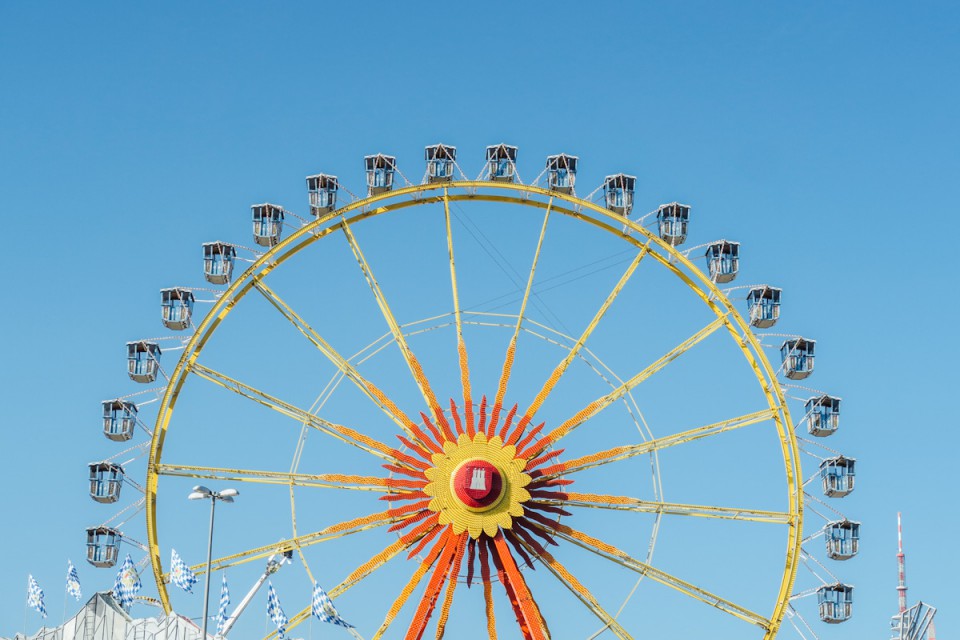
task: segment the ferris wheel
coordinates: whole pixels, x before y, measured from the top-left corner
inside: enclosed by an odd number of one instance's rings
[[[284,572],[286,603],[299,602],[287,630],[310,621],[309,585],[319,581],[365,637],[546,638],[640,637],[654,625],[713,632],[713,637],[773,638],[787,622],[803,636],[817,637],[802,599],[815,596],[819,620],[837,624],[852,616],[853,588],[834,576],[828,565],[857,555],[860,525],[842,516],[829,501],[852,492],[856,461],[819,444],[839,427],[840,398],[796,384],[813,373],[815,340],[769,331],[780,319],[782,289],[767,285],[730,285],[740,273],[740,243],[721,239],[686,249],[692,208],[676,201],[634,217],[635,176],[609,174],[592,193],[577,196],[578,157],[550,155],[540,175],[526,184],[519,177],[516,146],[492,145],[479,177],[463,174],[453,145],[427,146],[422,180],[409,181],[392,155],[365,157],[366,196],[354,196],[331,174],[308,176],[309,219],[271,202],[252,206],[254,249],[224,240],[202,244],[205,286],[161,289],[161,323],[176,334],[127,342],[128,375],[148,390],[103,402],[104,435],[129,447],[89,466],[91,498],[117,504],[124,484],[140,494],[113,518],[87,530],[87,558],[94,566],[114,567],[124,542],[143,550],[155,576],[158,600],[168,612],[179,604],[164,558],[197,544],[184,494],[198,480],[242,487],[229,533],[219,534],[211,573],[254,578],[264,560],[297,555],[303,570]],[[818,460],[814,474],[803,476],[801,453]],[[142,522],[142,536],[120,530]],[[145,417],[148,403],[157,404],[156,419]],[[142,484],[131,477],[142,466]]]

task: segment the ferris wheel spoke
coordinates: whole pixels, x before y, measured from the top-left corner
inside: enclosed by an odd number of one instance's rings
[[[447,527],[439,539],[423,559],[411,578],[403,588],[398,596],[389,609],[382,624],[372,638],[372,640],[377,640],[383,636],[415,589],[448,544],[453,536],[452,527]]]
[[[364,378],[350,362],[339,353],[302,318],[272,289],[259,277],[253,281],[254,287],[268,300],[275,309],[289,321],[346,377],[350,380],[394,422],[409,435],[413,435],[411,428],[412,421],[375,385]]]
[[[412,622],[405,635],[405,640],[419,640],[423,635],[433,613],[441,590],[456,561],[456,557],[463,555],[463,542],[468,535],[465,531],[458,536],[453,536],[445,546],[434,568],[433,573],[425,589]],[[439,626],[437,638],[442,637]]]
[[[525,640],[548,640],[549,634],[546,623],[513,557],[502,532],[498,531],[492,540],[491,554],[501,582],[511,602]]]
[[[440,640],[444,635],[451,608],[455,590],[459,579],[459,575],[466,550],[467,543],[470,538],[468,533],[461,534],[461,535],[449,574],[447,587],[437,625],[436,639]]]
[[[234,482],[245,482],[276,485],[325,488],[381,492],[392,492],[397,488],[383,483],[384,478],[369,478],[358,476],[348,476],[340,474],[310,474],[240,469],[231,469],[202,466],[179,465],[166,463],[156,465],[157,474],[163,476],[183,477]]]
[[[562,507],[580,507],[662,514],[783,524],[789,524],[795,520],[789,513],[783,512],[664,502],[660,501],[649,501],[628,497],[587,493],[559,492],[562,498],[533,499],[529,506],[544,505]],[[531,494],[536,493],[535,489]]]
[[[488,540],[485,535],[478,539],[477,549],[481,573],[481,579],[483,586],[483,591],[485,606],[485,615],[489,640],[496,640],[497,638],[491,575],[489,563],[489,559]]]
[[[552,196],[547,204],[544,217],[522,299],[519,313],[512,337],[508,345],[494,403],[494,410],[491,418],[492,424],[496,425],[505,395],[511,373],[516,351],[519,334],[524,320],[526,307],[529,299],[542,247],[554,200]]]
[[[620,294],[649,250],[649,240],[634,258],[612,290],[596,312],[592,319],[563,360],[556,367],[535,397],[517,425],[516,429],[507,441],[508,444],[515,444],[542,405],[572,362],[577,356],[613,303]]]
[[[383,459],[400,464],[408,464],[399,456],[396,450],[377,440],[348,427],[327,421],[296,406],[283,401],[249,385],[243,383],[203,365],[194,362],[190,367],[190,371],[196,375],[226,389],[269,408],[317,430]]]
[[[437,398],[424,373],[421,365],[411,350],[403,333],[374,275],[370,266],[361,250],[348,222],[341,222],[341,227],[356,259],[397,344],[426,403],[443,429],[444,434],[450,441],[455,441],[456,437],[452,432]]]
[[[450,274],[457,338],[457,347],[464,401],[464,408],[466,423],[466,432],[472,437],[474,433],[474,423],[472,395],[467,351],[463,337],[462,324],[462,317],[456,272],[449,200],[449,196],[445,188],[443,198],[446,236],[449,260]],[[459,417],[455,410],[451,413],[456,419],[459,427]]]
[[[339,584],[330,591],[331,597],[336,597],[342,594],[367,577],[374,571],[387,563],[399,554],[419,542],[423,544],[429,541],[438,530],[435,519],[424,523],[402,536],[383,550],[377,553],[366,562],[358,567]],[[416,518],[409,515],[404,515],[403,519],[407,521],[416,520]],[[403,509],[390,511],[398,515],[404,513]],[[394,531],[398,525],[396,525],[389,530]]]
[[[615,635],[622,640],[632,640],[632,636],[601,606],[596,598],[588,589],[545,549],[537,549],[524,539],[520,538],[519,542],[532,554],[536,554],[551,573],[566,588]]]
[[[560,439],[613,403],[620,399],[634,388],[649,378],[708,337],[727,322],[727,314],[722,314],[659,359],[607,394],[592,402],[573,416],[548,433],[541,439],[524,451],[519,452],[518,455],[528,458],[537,454],[544,448]]]
[[[260,559],[265,558],[280,552],[300,549],[394,523],[404,518],[393,515],[390,510],[349,520],[335,524],[315,532],[298,536],[211,560],[211,571],[217,571]],[[189,567],[198,575],[205,573],[206,564],[202,563]]]
[[[776,418],[777,409],[765,409],[756,412],[691,429],[675,434],[661,437],[637,444],[616,447],[563,462],[533,472],[539,478],[552,478],[608,464],[716,435]]]
[[[758,626],[766,630],[770,629],[771,621],[764,617],[743,607],[637,559],[615,547],[568,526],[553,522],[550,527],[550,533],[615,563],[640,574],[742,620]],[[533,526],[544,529],[543,525],[533,523]]]
[[[401,540],[397,540],[382,551],[378,553],[369,560],[355,570],[339,584],[329,591],[330,597],[336,597],[342,594],[348,590],[368,576],[374,571],[388,562],[410,546],[413,542],[406,543]]]

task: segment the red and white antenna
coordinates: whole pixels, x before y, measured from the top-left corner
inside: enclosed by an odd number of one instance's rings
[[[903,552],[901,515],[898,511],[898,552],[897,556],[898,568],[898,584],[897,589],[898,595],[899,611],[902,615],[907,609],[907,588],[905,580],[905,557]]]

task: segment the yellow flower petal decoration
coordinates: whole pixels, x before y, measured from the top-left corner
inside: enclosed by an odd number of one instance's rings
[[[451,524],[455,535],[467,531],[474,540],[484,533],[491,537],[496,535],[498,529],[510,529],[514,518],[524,516],[523,502],[529,500],[530,494],[525,488],[531,481],[530,475],[523,473],[526,464],[525,460],[516,458],[516,446],[505,445],[499,436],[488,437],[483,433],[477,433],[472,439],[465,434],[459,435],[457,442],[444,442],[443,453],[437,453],[432,456],[433,467],[426,470],[425,474],[429,482],[423,491],[432,498],[428,508],[439,513],[439,525]],[[502,481],[502,496],[488,507],[470,507],[457,496],[453,483],[454,474],[462,464],[471,460],[483,460],[497,469]]]

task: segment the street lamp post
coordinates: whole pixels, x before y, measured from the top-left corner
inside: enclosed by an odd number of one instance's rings
[[[199,485],[194,487],[192,492],[187,497],[192,500],[210,499],[211,504],[207,556],[202,623],[202,640],[207,640],[208,611],[210,580],[212,557],[212,547],[215,509],[215,505],[218,500],[229,503],[234,501],[234,497],[240,495],[236,489],[226,489],[218,492]]]

